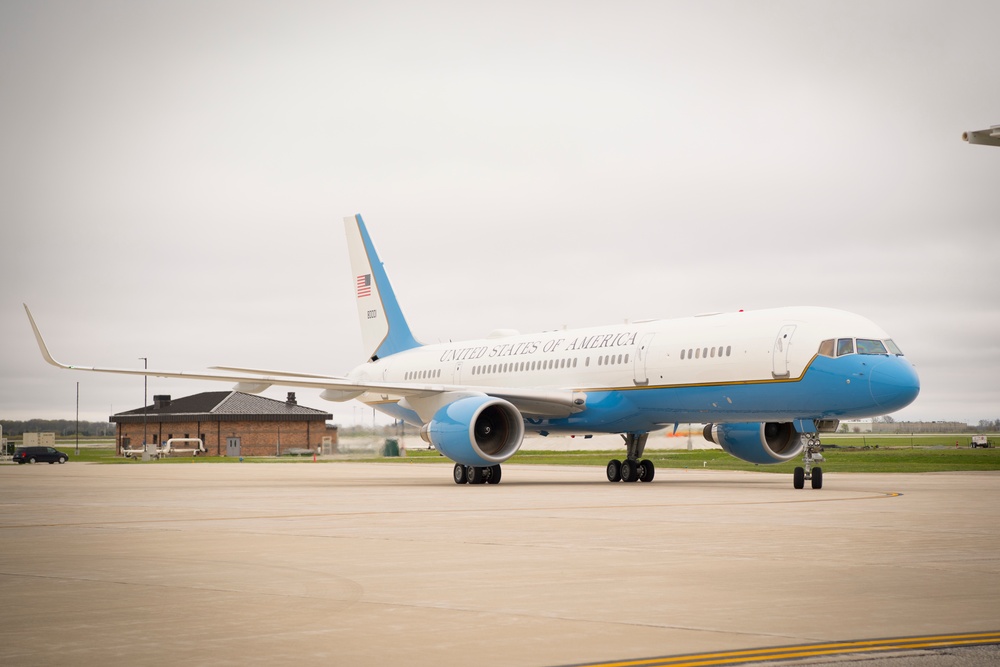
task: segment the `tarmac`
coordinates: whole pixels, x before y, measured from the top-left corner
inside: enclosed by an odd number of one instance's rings
[[[788,474],[659,469],[652,483],[610,484],[602,467],[505,465],[500,485],[456,486],[450,464],[395,463],[151,463],[0,466],[0,665],[247,665],[561,665],[616,662],[709,652],[950,633],[1000,631],[1000,473],[848,474],[826,469],[823,490],[794,490]]]

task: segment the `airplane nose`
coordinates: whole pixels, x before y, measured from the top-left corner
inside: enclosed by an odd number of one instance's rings
[[[912,364],[901,357],[893,357],[878,365],[870,371],[869,380],[871,395],[876,404],[890,412],[903,408],[913,402],[919,393],[920,387],[919,379]]]

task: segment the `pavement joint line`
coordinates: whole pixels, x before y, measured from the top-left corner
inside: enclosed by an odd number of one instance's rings
[[[303,513],[272,515],[166,518],[135,519],[95,522],[91,521],[77,522],[21,524],[8,524],[0,525],[0,529],[100,526],[158,523],[229,521],[305,518],[436,514],[468,514],[491,511],[489,507],[446,509],[438,508],[369,512],[371,511]],[[565,506],[505,508],[508,512],[540,512],[594,510],[625,510],[663,508],[712,507],[796,504],[822,502],[845,502],[903,497],[903,493],[893,492],[878,492],[874,494],[852,498],[833,498],[771,501],[763,502],[707,503],[700,504],[682,503],[574,506]]]

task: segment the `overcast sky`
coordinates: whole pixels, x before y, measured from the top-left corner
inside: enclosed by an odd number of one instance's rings
[[[499,327],[531,331],[784,305],[822,305],[858,312],[884,327],[919,369],[922,394],[898,419],[1000,419],[1000,148],[965,144],[960,133],[1000,123],[1000,49],[993,2],[528,2],[480,3],[280,2],[4,2],[0,4],[0,417],[73,417],[77,380],[82,420],[142,406],[142,378],[63,372],[42,362],[20,303],[28,302],[57,360],[108,366],[193,370],[229,365],[343,374],[363,359],[341,218],[363,214],[417,338],[429,342],[482,336]],[[226,385],[151,379],[148,393],[182,396]],[[331,411],[347,424],[360,412],[299,389],[299,403]]]

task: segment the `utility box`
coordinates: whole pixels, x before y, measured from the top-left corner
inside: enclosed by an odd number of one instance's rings
[[[55,432],[43,432],[41,433],[23,433],[23,446],[42,446],[55,447]]]
[[[400,456],[398,439],[386,439],[383,449],[383,456],[388,457],[397,457]]]

